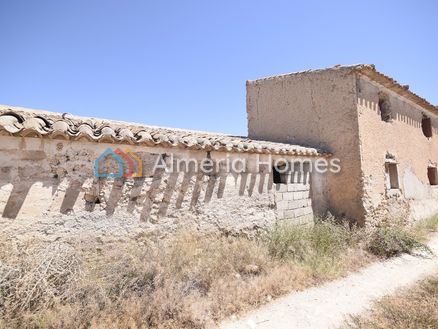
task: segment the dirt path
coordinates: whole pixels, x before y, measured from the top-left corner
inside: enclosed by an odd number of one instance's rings
[[[373,301],[391,293],[400,288],[411,285],[427,276],[438,272],[438,257],[416,257],[408,255],[404,255],[384,262],[374,264],[346,277],[327,284],[283,297],[235,321],[223,323],[220,328],[225,329],[286,329],[301,328],[306,329],[335,328],[343,324],[346,314],[358,314],[367,310]],[[438,254],[438,234],[435,234],[428,244],[437,256]]]

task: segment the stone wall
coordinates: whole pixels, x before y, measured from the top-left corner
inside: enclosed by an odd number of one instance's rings
[[[321,199],[324,178],[317,175],[307,176],[306,181],[297,181],[286,185],[273,183],[272,174],[268,165],[256,166],[256,154],[242,153],[187,150],[176,148],[130,145],[130,149],[143,160],[143,177],[111,178],[95,177],[95,160],[108,148],[125,147],[119,144],[91,142],[87,140],[67,140],[38,137],[19,137],[2,135],[0,139],[0,216],[5,219],[18,220],[30,220],[42,218],[83,218],[95,221],[108,216],[121,221],[131,220],[142,222],[144,226],[158,230],[164,234],[181,229],[206,231],[221,231],[231,234],[251,231],[271,226],[278,220],[290,220],[301,223],[314,222],[310,198],[311,179],[316,181],[313,192],[316,209]],[[158,157],[170,165],[171,154],[174,160],[188,158],[200,161],[209,157],[214,162],[214,166],[220,166],[220,160],[231,159],[245,159],[247,166],[242,173],[220,167],[218,173],[206,174],[189,169],[173,172],[153,169]],[[262,155],[260,161],[268,161],[268,155]]]

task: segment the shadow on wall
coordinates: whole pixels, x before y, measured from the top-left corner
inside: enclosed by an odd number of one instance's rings
[[[40,183],[42,188],[51,188],[53,196],[59,185],[59,180],[52,177],[47,177],[42,179],[41,175],[36,172],[29,174],[29,170],[26,168],[18,168],[16,173],[18,177],[26,177],[26,179],[20,180],[22,179],[17,180],[12,184],[12,167],[1,168],[0,187],[1,194],[9,194],[9,196],[2,212],[2,217],[15,219],[20,211],[31,189],[36,183]],[[5,191],[4,187],[8,187],[9,188]]]
[[[16,218],[20,211],[31,188],[34,184],[38,182],[42,182],[43,187],[51,187],[53,191],[53,195],[56,190],[59,182],[55,182],[51,181],[49,182],[45,181],[41,181],[38,179],[28,179],[28,180],[14,184],[11,192],[4,208],[2,215],[2,217],[12,219]],[[7,184],[1,184],[0,187],[1,188]]]
[[[3,195],[0,200],[6,203],[1,217],[13,219],[18,217],[23,206],[30,202],[35,204],[34,216],[40,215],[46,211],[67,214],[78,208],[91,212],[95,210],[97,205],[109,216],[113,215],[118,207],[125,209],[128,213],[140,212],[140,220],[146,221],[150,219],[152,212],[158,217],[166,216],[171,205],[176,209],[186,208],[191,210],[196,206],[209,202],[215,197],[219,199],[224,197],[225,193],[231,192],[233,197],[245,195],[250,196],[255,192],[262,193],[272,189],[273,183],[269,172],[251,173],[238,173],[221,172],[209,175],[192,171],[167,173],[162,169],[146,177],[132,178],[118,178],[112,179],[83,176],[77,176],[73,179],[64,179],[54,178],[49,175],[44,176],[40,174],[30,179],[14,181],[3,175],[0,179],[0,188]],[[49,200],[42,200],[40,189],[50,190]],[[37,184],[38,189],[31,189]],[[35,195],[29,198],[29,193]]]

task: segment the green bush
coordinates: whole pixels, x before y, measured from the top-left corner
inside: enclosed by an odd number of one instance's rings
[[[411,253],[415,250],[423,251],[431,254],[431,251],[425,244],[421,243],[415,235],[400,227],[388,227],[377,228],[372,234],[368,242],[367,248],[371,253],[380,257],[385,257],[387,258],[399,255],[403,253]]]

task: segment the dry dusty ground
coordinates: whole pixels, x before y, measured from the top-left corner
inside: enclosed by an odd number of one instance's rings
[[[317,287],[283,297],[239,319],[226,322],[221,325],[221,329],[281,329],[306,328],[319,329],[335,328],[343,325],[346,315],[356,315],[367,311],[370,307],[372,302],[399,289],[413,284],[427,276],[438,272],[438,257],[434,256],[419,255],[415,256],[404,255],[399,257],[371,265],[345,278]],[[438,234],[434,234],[428,244],[434,254],[438,256]]]

